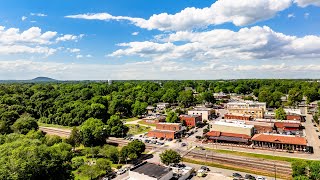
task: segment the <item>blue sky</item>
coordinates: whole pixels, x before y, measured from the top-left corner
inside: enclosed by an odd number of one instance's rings
[[[27,1],[17,0],[3,1],[0,7],[0,79],[29,79],[39,76],[46,76],[63,80],[106,79],[215,79],[254,78],[319,78],[320,62],[320,0],[243,0],[239,1],[229,0],[173,0],[152,1],[148,0],[110,0],[106,1],[90,0],[61,0],[49,1],[33,0]]]

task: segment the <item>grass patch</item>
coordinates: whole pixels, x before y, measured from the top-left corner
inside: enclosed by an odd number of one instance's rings
[[[122,120],[125,124],[125,122],[129,122],[134,121],[140,119],[136,117],[131,117],[133,118],[129,118],[121,119],[121,122]]]
[[[149,127],[136,125],[134,124],[126,124],[128,125],[125,125],[129,127],[129,131],[128,134],[136,135],[138,134],[142,134],[147,132],[150,131],[151,128]]]
[[[216,149],[205,148],[205,149],[219,153],[225,154],[229,154],[239,156],[247,157],[258,158],[270,160],[283,161],[289,162],[292,163],[294,161],[299,160],[303,160],[305,159],[294,158],[278,156],[269,155],[261,154],[251,153],[235,151],[228,150]]]
[[[150,124],[145,122],[146,121],[140,120],[142,121],[138,121],[138,125],[139,124],[150,126],[155,126],[153,127],[157,126],[154,124]]]
[[[189,163],[203,165],[219,168],[223,169],[227,169],[237,171],[253,174],[255,174],[265,176],[274,177],[274,174],[272,173],[267,173],[259,171],[252,170],[248,169],[245,169],[237,167],[226,165],[215,163],[209,162],[205,162],[191,159],[185,158],[183,158],[183,162],[187,162]],[[289,179],[293,179],[291,177],[285,176],[284,176],[277,174],[277,178]]]
[[[72,130],[73,127],[59,125],[53,124],[49,124],[38,122],[38,126],[47,127],[59,128],[60,129]]]

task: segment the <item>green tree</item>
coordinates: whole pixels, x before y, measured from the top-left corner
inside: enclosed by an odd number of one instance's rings
[[[297,106],[298,103],[302,101],[303,95],[300,89],[296,88],[292,88],[294,89],[290,89],[288,95],[289,93],[288,100],[288,104],[292,106]]]
[[[292,176],[294,177],[299,176],[303,176],[307,174],[307,169],[308,165],[306,161],[300,161],[296,160],[298,161],[294,161],[291,166],[292,166]]]
[[[177,97],[178,102],[184,106],[185,107],[189,107],[194,100],[193,93],[191,90],[186,90],[188,91],[181,91],[179,94],[178,99]]]
[[[172,164],[173,163],[178,163],[180,162],[182,158],[181,158],[180,154],[173,150],[169,149],[170,150],[166,150],[162,153],[160,155],[161,162],[166,165]]]
[[[100,120],[98,119],[90,118],[81,125],[80,130],[81,139],[84,146],[93,146],[102,145],[106,143],[106,139],[108,136],[107,126]]]
[[[125,137],[127,133],[129,130],[129,128],[123,124],[123,123],[118,115],[112,115],[108,121],[107,122],[107,129],[110,134],[110,136],[115,137]]]
[[[71,146],[75,148],[75,147],[79,146],[82,141],[81,135],[79,129],[76,127],[75,126],[72,130],[70,135],[68,139],[67,140],[67,144],[68,142]]]
[[[98,179],[98,177],[103,175],[103,173],[102,173],[100,168],[96,165],[91,165],[85,164],[81,166],[80,166],[78,170],[82,175],[88,177],[92,180],[93,179]]]
[[[53,146],[55,144],[61,143],[62,141],[61,137],[60,137],[56,135],[46,135],[45,140],[45,144],[49,146]]]
[[[175,123],[180,122],[180,119],[175,112],[171,111],[169,112],[168,113],[166,117],[166,122],[171,123]]]
[[[99,154],[103,156],[108,159],[110,159],[113,163],[117,164],[115,163],[118,163],[119,159],[119,152],[117,148],[113,146],[109,145],[105,145],[99,150]]]
[[[73,169],[77,169],[81,166],[84,165],[85,162],[84,161],[83,157],[76,157],[72,158],[71,162],[72,160],[72,165]]]
[[[282,107],[278,108],[275,112],[275,118],[281,120],[285,120],[286,118],[286,113]]]
[[[11,127],[13,131],[17,133],[26,134],[31,130],[38,130],[38,126],[37,122],[34,118],[29,115],[24,115],[17,119],[17,120]]]
[[[132,106],[133,110],[132,111],[133,116],[138,116],[144,114],[146,112],[146,108],[148,105],[149,104],[145,102],[135,101],[135,102]]]

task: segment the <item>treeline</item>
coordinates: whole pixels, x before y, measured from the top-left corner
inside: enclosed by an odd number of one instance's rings
[[[23,114],[27,114],[41,122],[70,126],[76,126],[80,125],[89,118],[101,119],[106,124],[111,115],[118,115],[122,117],[130,117],[144,114],[146,106],[150,105],[154,105],[159,102],[163,102],[176,103],[183,107],[188,107],[197,103],[216,102],[212,95],[215,92],[235,93],[246,95],[246,97],[256,96],[261,101],[267,102],[269,107],[277,107],[281,106],[281,97],[286,94],[289,94],[288,104],[293,106],[302,100],[303,95],[307,97],[307,101],[311,102],[319,99],[319,83],[300,80],[236,80],[232,81],[132,81],[113,82],[110,86],[106,83],[100,82],[58,83],[26,84],[4,84],[0,85],[0,133],[7,133],[12,131],[11,127],[16,120]]]

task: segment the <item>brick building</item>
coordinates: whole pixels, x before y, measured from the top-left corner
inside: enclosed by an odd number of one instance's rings
[[[287,115],[286,118],[288,120],[296,120],[294,121],[304,122],[304,118],[300,115]]]
[[[181,123],[160,123],[156,124],[156,129],[159,130],[163,130],[176,131],[180,131],[182,130],[182,126]]]
[[[177,136],[175,131],[161,130],[159,130],[155,129],[157,130],[152,130],[148,132],[147,136],[150,137],[162,138],[169,139],[169,138],[174,139],[178,137],[178,134]]]
[[[246,144],[249,144],[249,142],[251,138],[252,137],[245,134],[229,133],[217,131],[211,131],[206,134],[206,135],[210,141],[211,140],[215,142],[226,143]]]
[[[278,132],[293,131],[299,131],[301,128],[301,124],[299,123],[295,123],[279,122],[275,122],[274,125],[276,128]]]
[[[202,116],[198,115],[180,115],[180,118],[181,122],[185,121],[186,125],[186,126],[190,127],[194,127],[198,124],[202,122]]]
[[[307,141],[305,138],[301,137],[291,136],[287,135],[269,134],[257,134],[252,137],[252,142],[254,147],[258,147],[274,149],[288,150],[299,151],[303,151],[307,149]]]
[[[251,115],[239,114],[225,114],[224,117],[224,119],[231,119],[244,120],[248,121],[252,119],[252,116]]]
[[[156,124],[156,129],[154,130],[149,131],[147,135],[148,137],[152,137],[161,138],[161,137],[166,139],[170,138],[172,139],[179,138],[183,129],[181,123],[160,123]]]

